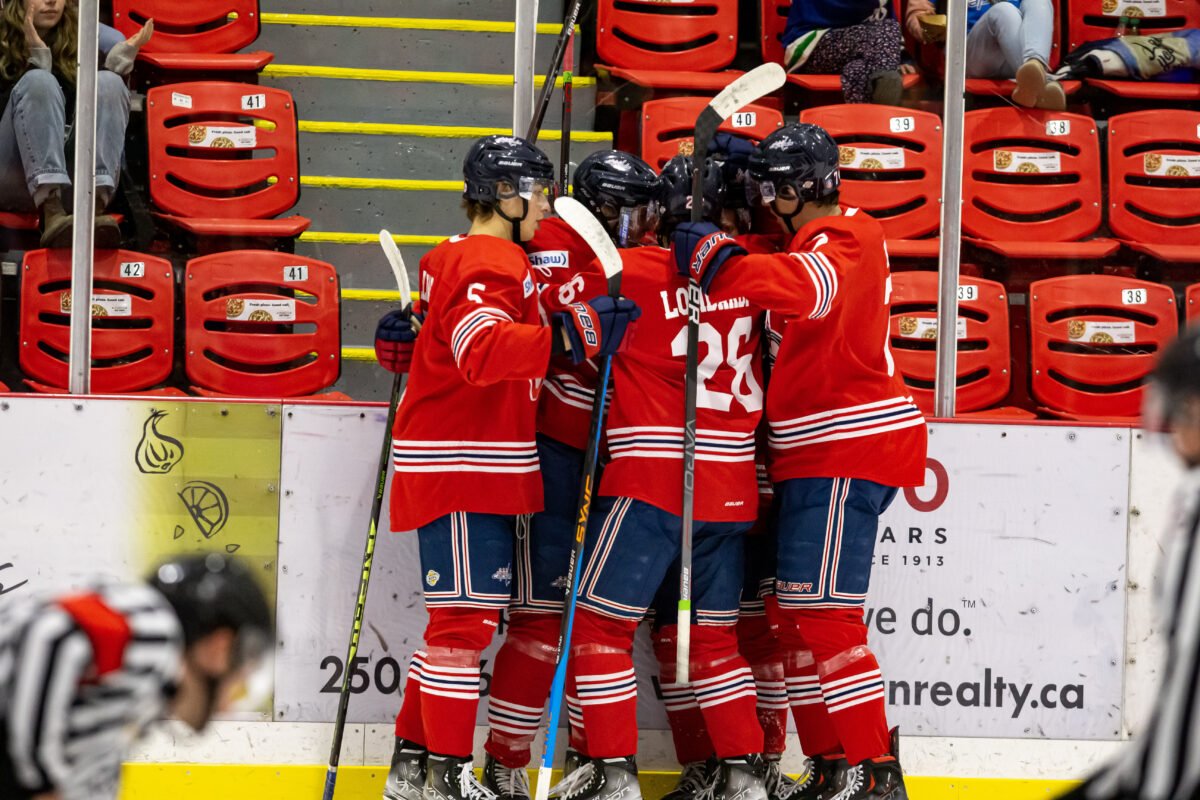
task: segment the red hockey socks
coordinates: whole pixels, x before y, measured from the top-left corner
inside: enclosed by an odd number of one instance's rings
[[[564,693],[567,709],[569,728],[569,744],[576,752],[586,755],[588,748],[582,713],[582,708],[579,702],[573,675],[568,671]]]
[[[421,708],[421,694],[418,676],[423,668],[426,655],[425,651],[421,650],[415,653],[411,662],[404,687],[402,707],[396,718],[395,729],[396,736],[425,747],[425,739]]]
[[[694,696],[704,716],[717,757],[726,758],[763,752],[763,733],[755,710],[757,693],[750,666],[737,650],[737,640],[733,625],[693,625],[692,631],[690,669]]]
[[[660,686],[663,696],[663,700],[674,743],[678,763],[682,765],[705,760],[714,754],[715,750],[708,734],[703,713],[695,699],[691,683],[677,683],[675,679],[677,636],[677,626],[671,624],[652,633],[653,647],[659,664]]]
[[[489,736],[484,749],[505,767],[514,768],[526,767],[531,757],[531,744],[541,724],[544,709],[555,671],[560,620],[560,615],[523,612],[510,612],[506,638],[496,657],[490,691],[488,710]]]
[[[821,692],[817,668],[811,652],[806,650],[787,651],[784,657],[784,669],[786,677],[786,689],[802,750],[808,756],[825,756],[840,752],[841,748],[836,731],[826,709]]]
[[[787,719],[789,707],[781,649],[765,614],[743,614],[739,616],[737,625],[738,649],[749,663],[754,677],[757,691],[756,711],[764,737],[763,754],[781,754],[785,749]]]
[[[841,741],[849,764],[855,765],[868,758],[876,758],[890,752],[889,733],[885,713],[885,688],[877,660],[865,644],[853,647],[817,663],[825,706]]]
[[[637,621],[618,620],[598,614],[584,607],[576,611],[569,669],[575,685],[575,694],[584,726],[587,732],[584,755],[594,758],[612,758],[633,755],[637,753],[636,686],[631,649]]]

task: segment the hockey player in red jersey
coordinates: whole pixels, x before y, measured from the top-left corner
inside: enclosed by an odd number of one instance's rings
[[[531,758],[530,746],[540,725],[555,670],[565,586],[593,400],[598,374],[594,360],[578,362],[565,355],[552,356],[538,404],[536,439],[546,506],[531,517],[526,535],[517,538],[513,597],[509,606],[505,640],[495,659],[488,706],[489,733],[482,782],[504,800],[528,797],[528,781],[525,768]],[[639,157],[615,150],[604,150],[589,155],[577,166],[572,179],[574,196],[600,220],[618,247],[637,246],[652,223],[649,208],[657,174]],[[588,244],[560,218],[545,219],[526,247],[535,276],[552,303],[569,304],[586,294],[589,281],[594,292],[604,292],[605,279]],[[577,760],[568,752],[568,767]]]
[[[534,434],[538,396],[552,353],[568,351],[579,360],[612,352],[638,311],[631,302],[602,297],[569,305],[544,326],[535,279],[521,243],[530,240],[550,208],[546,194],[555,173],[543,152],[516,136],[487,136],[473,144],[464,161],[465,204],[471,230],[442,243],[422,260],[421,291],[425,318],[414,349],[408,386],[398,409],[393,434],[394,477],[389,508],[392,530],[418,532],[422,584],[429,617],[423,648],[414,653],[397,722],[392,766],[383,794],[391,800],[490,800],[495,796],[475,779],[472,769],[472,739],[479,694],[481,651],[489,644],[511,596],[515,516],[542,509],[542,489]]]
[[[582,719],[586,732],[585,753],[591,760],[558,786],[559,796],[573,800],[635,800],[640,797],[635,758],[637,747],[636,688],[631,653],[634,631],[679,556],[681,531],[684,370],[687,333],[687,281],[677,275],[669,252],[663,247],[649,246],[623,251],[622,291],[645,309],[637,334],[613,362],[614,393],[606,430],[611,459],[606,467],[585,549],[570,657],[569,711]],[[706,302],[701,325],[701,383],[698,395],[694,607],[691,667],[695,690],[723,765],[713,796],[763,800],[762,732],[755,715],[755,688],[748,664],[738,655],[734,631],[742,576],[742,535],[756,517],[757,495],[754,461],[754,434],[762,409],[761,371],[758,356],[761,311],[733,289],[716,288]],[[680,157],[665,166],[660,181],[660,232],[687,218],[691,179],[688,159]]]
[[[838,205],[838,148],[826,131],[814,125],[792,124],[772,133],[754,150],[749,176],[760,197],[794,236],[786,252],[776,255],[747,255],[725,234],[703,224],[679,226],[671,242],[681,274],[693,274],[706,290],[728,285],[770,310],[772,327],[781,334],[767,398],[772,478],[778,500],[778,558],[776,582],[788,692],[803,749],[812,759],[811,770],[793,797],[827,796],[834,785],[838,800],[906,797],[902,774],[886,721],[884,684],[877,661],[868,647],[863,611],[879,517],[901,487],[923,484],[926,449],[925,423],[897,373],[887,345],[890,278],[882,227],[865,213]]]

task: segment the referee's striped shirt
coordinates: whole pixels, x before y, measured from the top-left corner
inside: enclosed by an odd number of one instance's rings
[[[55,790],[63,797],[116,798],[121,760],[146,724],[161,717],[182,669],[182,631],[173,610],[162,596],[150,587],[135,585],[109,585],[58,598],[35,597],[0,605],[0,796],[21,798]]]
[[[1160,597],[1165,619],[1169,621],[1169,638],[1163,681],[1151,719],[1118,760],[1092,778],[1083,790],[1088,798],[1136,798],[1140,800],[1178,800],[1200,797],[1200,468],[1193,468],[1184,480],[1173,509],[1177,535],[1167,556]]]

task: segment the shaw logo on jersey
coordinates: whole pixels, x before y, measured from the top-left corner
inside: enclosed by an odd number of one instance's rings
[[[566,269],[569,265],[569,252],[561,250],[541,251],[528,254],[528,259],[531,266],[549,279],[554,269]]]
[[[688,316],[688,287],[679,287],[674,294],[674,306],[667,290],[659,291],[664,310],[664,319],[668,320]],[[750,303],[745,297],[728,298],[714,302],[708,297],[702,295],[699,306],[701,313],[724,310],[731,310],[749,307]]]

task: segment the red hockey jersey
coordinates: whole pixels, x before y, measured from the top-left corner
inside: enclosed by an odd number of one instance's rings
[[[542,509],[542,487],[535,441],[535,426],[538,395],[549,362],[551,330],[542,325],[535,282],[524,249],[508,240],[484,236],[456,236],[440,244],[421,260],[421,290],[425,320],[416,344],[406,391],[398,409],[393,434],[394,477],[390,505],[392,530],[410,530],[455,511],[506,514],[530,513]]]
[[[607,421],[607,443],[611,456],[600,485],[600,494],[636,498],[678,515],[682,510],[684,397],[687,330],[687,280],[679,276],[669,251],[655,245],[623,250],[622,294],[638,303],[643,311],[624,351],[613,358],[614,394]],[[755,467],[755,431],[762,413],[763,397],[759,347],[763,312],[738,291],[716,291],[706,298],[701,311],[694,508],[696,521],[754,521],[759,506]]]
[[[590,247],[566,222],[556,217],[541,221],[537,234],[526,246],[536,279],[550,295],[548,304],[566,305],[604,292],[604,276]],[[598,381],[597,364],[590,359],[576,365],[569,355],[552,356],[539,402],[537,421],[537,432],[581,450],[586,448],[595,389]],[[584,289],[585,277],[593,286],[590,294]]]
[[[924,420],[902,382],[888,347],[891,282],[883,231],[877,220],[850,207],[842,215],[819,218],[800,229],[785,253],[730,259],[715,278],[712,288],[732,287],[755,303],[770,310],[773,333],[780,334],[766,400],[772,481],[809,477],[844,477],[865,479],[892,486],[917,486],[924,483],[927,435]]]

